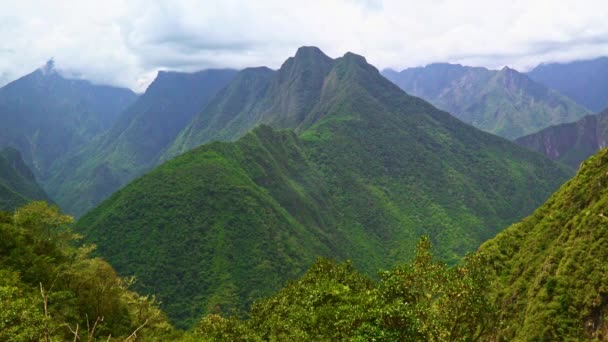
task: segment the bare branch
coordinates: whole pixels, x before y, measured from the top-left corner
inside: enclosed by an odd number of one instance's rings
[[[126,338],[125,341],[134,341],[137,335],[137,332],[141,329],[148,323],[148,319],[146,319],[146,320],[143,324],[133,331],[133,333]]]

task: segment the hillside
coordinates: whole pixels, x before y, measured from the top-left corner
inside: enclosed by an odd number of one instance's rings
[[[496,237],[482,245],[480,250],[488,256],[490,264],[495,271],[495,284],[497,301],[501,306],[501,313],[504,323],[499,332],[507,340],[581,340],[593,337],[604,341],[608,336],[608,325],[604,318],[608,312],[608,271],[605,264],[608,259],[608,220],[606,211],[608,207],[608,150],[604,149],[596,155],[583,163],[576,176],[565,184],[542,206],[529,217],[505,230]]]
[[[204,311],[240,312],[255,299],[280,287],[285,281],[301,274],[318,255],[352,259],[356,266],[369,274],[411,257],[418,237],[424,234],[429,235],[441,260],[453,263],[504,227],[530,213],[569,176],[567,171],[549,160],[498,137],[480,131],[435,108],[421,99],[409,96],[387,80],[361,56],[349,53],[330,61],[331,68],[321,82],[302,82],[305,92],[296,91],[283,95],[299,105],[291,108],[310,109],[301,116],[275,116],[277,127],[286,117],[301,122],[296,130],[276,130],[268,126],[259,127],[235,142],[212,142],[179,156],[132,182],[81,218],[77,226],[122,275],[137,275],[139,291],[157,294],[171,319],[189,327]],[[307,67],[291,74],[284,84],[295,85],[307,75],[317,75],[327,67],[325,56],[302,48],[289,63],[300,64],[299,58],[312,55],[321,62],[309,64],[318,74]],[[243,95],[260,89],[252,82],[254,89],[243,89]],[[262,97],[252,108],[263,105],[268,98]],[[227,91],[217,95],[233,96],[235,92]],[[320,90],[310,91],[315,83]],[[297,102],[305,98],[313,102]]]
[[[499,71],[489,70],[484,68],[447,64],[432,64],[425,67],[406,69],[400,72],[390,70],[384,71],[383,75],[391,80],[409,94],[421,97],[438,107],[451,113],[460,119],[482,130],[511,139],[535,132],[551,125],[575,121],[590,112],[559,93],[533,81],[525,75],[507,67]]]
[[[80,148],[115,123],[121,112],[138,97],[128,89],[96,85],[83,80],[66,79],[55,70],[53,62],[49,61],[46,66],[8,84],[0,89],[0,147],[11,146],[19,150],[27,164],[42,183],[47,178],[52,164],[59,158]]]
[[[608,146],[608,109],[596,115],[590,115],[586,116],[574,123],[563,124],[549,127],[533,134],[519,138],[515,142],[523,146],[541,153],[552,159],[562,162],[576,169],[585,160],[601,149]]]
[[[54,165],[53,176],[45,185],[51,195],[64,210],[75,215],[81,215],[93,207],[129,181],[155,166],[159,157],[176,136],[207,103],[211,98],[235,76],[236,70],[208,70],[192,73],[171,72],[161,71],[143,95],[124,112],[121,117],[107,133],[85,146],[75,154],[67,156]]]
[[[567,63],[555,63],[541,64],[530,71],[526,74],[534,80],[565,95],[594,112],[598,112],[608,107],[608,57],[600,57],[595,59],[574,61]]]
[[[21,157],[20,153],[16,150],[12,148],[5,148],[0,151],[0,211],[6,211],[13,210],[19,206],[23,205],[32,200],[49,200],[43,189],[38,185],[33,174]]]

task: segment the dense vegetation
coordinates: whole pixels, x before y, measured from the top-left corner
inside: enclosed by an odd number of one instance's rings
[[[324,259],[317,260],[302,278],[292,282],[271,297],[259,300],[253,306],[246,321],[235,318],[226,318],[216,314],[207,316],[200,322],[189,336],[192,340],[205,341],[346,341],[476,341],[491,335],[496,324],[496,313],[487,296],[488,284],[482,257],[478,255],[468,256],[462,265],[451,268],[432,259],[430,241],[424,237],[418,244],[415,257],[411,263],[403,263],[389,271],[380,272],[378,283],[355,270],[350,262],[340,264]]]
[[[438,107],[451,113],[462,120],[480,129],[511,139],[535,132],[551,125],[575,121],[591,112],[559,93],[533,81],[525,75],[506,67],[499,71],[489,70],[484,68],[447,64],[432,64],[422,68],[412,68],[397,72],[387,69],[383,74],[411,95],[420,96]]]
[[[278,131],[263,125],[234,143],[209,143],[169,161],[128,185],[81,219],[76,227],[99,245],[99,251],[122,275],[136,275],[139,280],[136,289],[157,294],[170,318],[188,327],[204,312],[243,312],[253,300],[276,290],[287,280],[300,276],[316,256],[331,256],[340,260],[349,259],[367,275],[412,257],[415,241],[422,235],[430,235],[440,259],[452,264],[502,228],[528,214],[567,178],[568,172],[546,158],[467,125],[418,98],[408,96],[386,79],[362,57],[350,53],[331,62],[332,68],[320,82],[303,82],[321,87],[321,93],[295,92],[286,95],[296,105],[303,98],[314,98],[296,131]],[[325,58],[316,52],[300,52],[286,64],[304,66],[299,71],[305,75],[318,75],[326,67]],[[309,56],[321,59],[321,63],[308,63]],[[304,76],[290,73],[297,80]]]
[[[577,175],[568,182],[531,216],[505,230],[496,237],[482,245],[480,249],[488,259],[488,264],[493,271],[494,293],[502,322],[498,335],[507,340],[536,340],[540,341],[593,339],[604,341],[608,338],[608,323],[605,318],[608,312],[608,222],[608,149],[604,149],[596,155],[583,163]]]
[[[0,210],[13,210],[20,206],[24,205],[32,200],[49,200],[43,189],[38,185],[33,174],[21,157],[20,153],[14,149],[9,147],[0,150]]]
[[[157,307],[153,297],[141,296],[127,289],[133,280],[118,277],[110,265],[101,259],[88,256],[95,247],[88,245],[77,248],[73,243],[81,237],[73,233],[67,225],[72,221],[72,217],[61,214],[56,207],[49,206],[44,202],[33,202],[10,213],[0,211],[0,341],[99,340],[133,340],[137,337],[147,340],[164,340],[177,338],[173,329]]]
[[[550,158],[562,162],[574,168],[578,168],[581,163],[601,149],[608,146],[608,108],[602,112],[596,115],[589,115],[574,123],[563,124],[549,127],[539,132],[517,139],[516,143],[544,154]]]
[[[578,103],[595,112],[598,112],[608,107],[608,57],[600,57],[595,59],[574,61],[567,63],[554,63],[542,64],[527,73],[530,78],[569,97]]]
[[[83,80],[65,79],[54,68],[53,62],[49,61],[46,66],[8,84],[0,89],[0,117],[2,121],[0,128],[0,147],[11,146],[17,148],[37,178],[43,183],[49,175],[52,164],[61,157],[78,149],[114,124],[121,112],[136,99],[136,95],[127,89],[95,85]]]
[[[53,176],[45,185],[53,199],[65,210],[76,215],[82,215],[129,181],[156,166],[159,158],[168,145],[172,143],[176,136],[219,90],[225,86],[235,75],[237,71],[228,70],[208,70],[192,73],[169,72],[161,71],[143,95],[123,113],[120,119],[102,136],[80,149],[77,153],[69,155],[55,163],[53,170]]]

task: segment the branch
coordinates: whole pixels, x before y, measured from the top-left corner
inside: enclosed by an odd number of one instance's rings
[[[146,319],[146,320],[143,324],[133,331],[133,333],[126,338],[125,341],[131,341],[133,337],[133,341],[137,335],[136,334],[139,330],[143,328],[148,322],[148,319]]]

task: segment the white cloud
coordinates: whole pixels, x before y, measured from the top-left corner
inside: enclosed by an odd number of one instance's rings
[[[141,91],[160,69],[167,69],[188,71],[213,67],[241,67],[265,65],[276,68],[301,45],[316,45],[335,58],[350,50],[363,55],[379,68],[392,67],[397,69],[443,61],[498,68],[507,65],[524,70],[541,62],[562,61],[608,55],[608,3],[604,0],[565,0],[461,1],[439,0],[414,1],[348,0],[309,0],[299,3],[281,0],[238,1],[234,0],[200,1],[177,0],[171,1],[120,0],[86,1],[66,0],[60,1],[0,0],[0,82],[4,83],[29,72],[53,56],[64,72],[103,83],[127,86]]]

